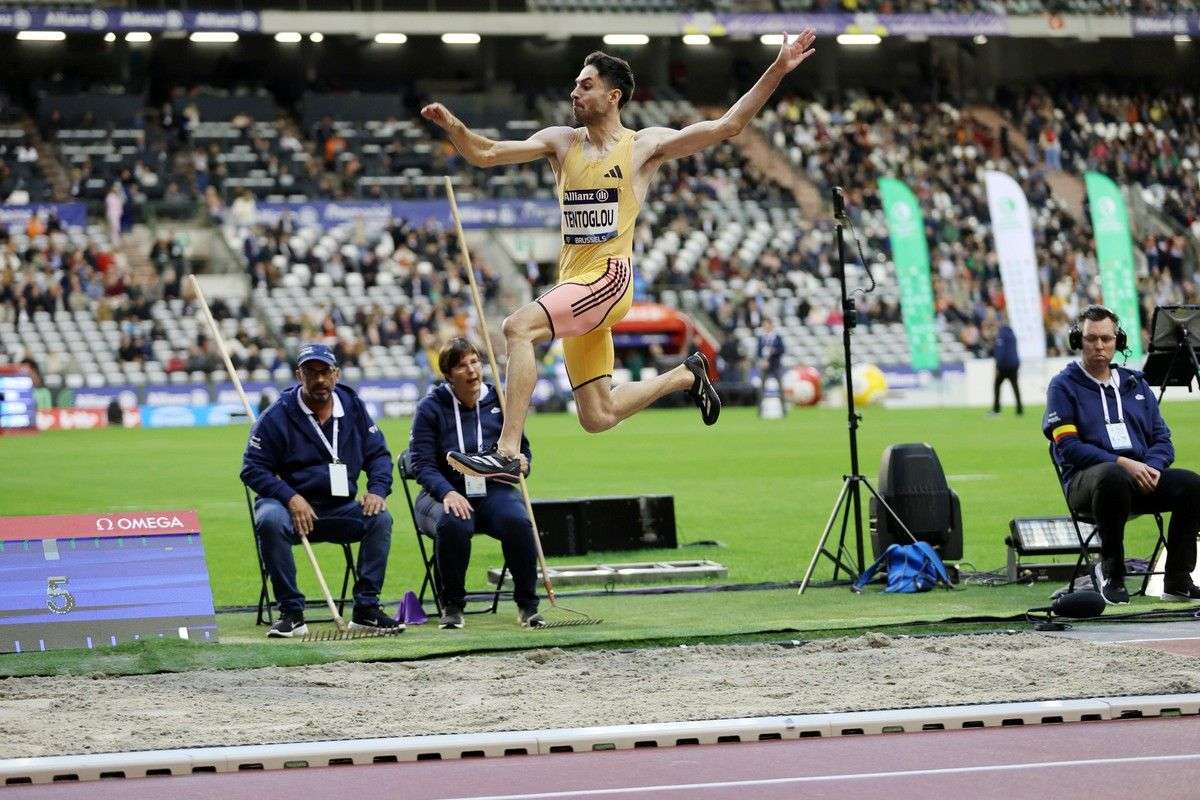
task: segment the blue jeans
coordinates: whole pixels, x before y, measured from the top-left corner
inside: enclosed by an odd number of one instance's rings
[[[465,603],[465,577],[470,558],[472,536],[477,532],[484,532],[501,542],[502,550],[513,580],[515,602],[521,609],[536,610],[539,602],[536,592],[536,554],[532,538],[532,529],[519,489],[489,482],[487,496],[468,499],[474,511],[471,517],[465,520],[445,512],[443,505],[422,490],[414,505],[420,529],[436,536],[436,553],[442,605],[462,609]]]
[[[328,507],[314,507],[319,519],[319,528],[309,535],[310,542],[360,542],[357,565],[358,577],[354,585],[353,596],[355,607],[362,608],[378,606],[380,593],[384,580],[390,546],[392,518],[388,510],[371,517],[363,516],[361,504],[355,499],[342,504]],[[291,515],[287,508],[274,499],[259,497],[255,503],[255,524],[261,543],[263,559],[272,582],[273,591],[281,613],[299,613],[303,611],[305,599],[297,585],[293,547],[301,542],[295,531]],[[347,530],[338,531],[338,520],[345,520]]]

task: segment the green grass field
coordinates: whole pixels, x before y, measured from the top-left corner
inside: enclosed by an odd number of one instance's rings
[[[837,495],[848,460],[845,411],[802,408],[783,420],[761,421],[751,409],[727,409],[715,429],[703,428],[694,410],[650,410],[605,435],[588,436],[569,415],[532,416],[528,427],[535,455],[531,489],[535,497],[659,493],[674,495],[680,544],[711,538],[724,546],[582,556],[553,563],[710,558],[729,567],[728,583],[800,580]],[[237,475],[246,435],[244,427],[220,428],[49,432],[0,442],[6,467],[0,497],[0,512],[5,516],[163,509],[196,509],[200,516],[216,605],[250,605],[257,600],[258,576],[244,498]],[[866,410],[860,437],[863,472],[874,479],[887,444],[925,441],[934,447],[963,506],[965,560],[981,569],[999,570],[1005,562],[1004,538],[1011,517],[1064,513],[1040,431],[1040,408],[1018,418],[1009,413],[994,419],[975,409]],[[798,599],[793,592],[747,592],[665,598],[583,598],[570,603],[610,620],[605,626],[562,630],[539,642],[559,644],[741,634],[755,631],[848,628],[974,615],[1011,615],[1039,602],[1048,590],[1043,586],[926,594],[915,597],[856,597],[842,588],[813,591]],[[358,657],[411,657],[453,650],[526,646],[507,608],[497,620],[474,617],[466,635],[450,640],[428,629],[406,635],[404,645],[356,644]],[[389,504],[396,521],[384,597],[395,598],[420,585],[422,571],[399,479]],[[1183,467],[1200,463],[1200,403],[1174,403],[1165,407]],[[481,586],[485,568],[500,565],[499,548],[491,539],[478,537],[468,583]],[[221,634],[224,642],[257,642],[263,633],[242,615],[222,615]],[[406,445],[408,420],[389,420],[383,426],[395,455]],[[1130,530],[1130,555],[1149,551],[1151,526],[1136,523]],[[341,575],[337,550],[318,546],[328,576]],[[308,650],[302,658],[346,657],[347,651],[333,647]],[[0,658],[0,674],[37,668]],[[302,584],[317,598],[316,585],[300,559]],[[828,578],[832,569],[824,561],[815,577]]]

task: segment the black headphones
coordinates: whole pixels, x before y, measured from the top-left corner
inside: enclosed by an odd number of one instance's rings
[[[1120,321],[1116,314],[1103,305],[1091,305],[1086,308],[1078,315],[1073,323],[1068,336],[1068,343],[1070,350],[1075,351],[1081,350],[1083,345],[1082,332],[1082,327],[1085,320],[1097,321],[1103,319],[1111,319],[1116,327],[1115,351],[1128,352],[1128,338],[1126,333],[1120,325]]]

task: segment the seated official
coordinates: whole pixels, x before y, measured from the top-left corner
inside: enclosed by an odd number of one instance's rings
[[[1165,600],[1188,601],[1200,599],[1200,593],[1191,580],[1197,557],[1197,533],[1200,528],[1200,474],[1171,467],[1175,456],[1170,431],[1161,415],[1154,393],[1140,372],[1111,364],[1122,333],[1116,314],[1102,306],[1091,306],[1081,313],[1071,333],[1071,347],[1083,349],[1080,361],[1069,364],[1049,384],[1043,431],[1053,442],[1072,511],[1094,518],[1101,540],[1101,560],[1096,566],[1095,581],[1107,604],[1127,603],[1123,541],[1126,521],[1131,514],[1171,512],[1164,584]]]
[[[454,338],[440,351],[438,365],[447,382],[434,387],[416,408],[409,444],[413,471],[422,488],[414,505],[421,528],[435,536],[442,608],[441,629],[458,629],[464,626],[465,578],[471,551],[471,537],[477,532],[485,532],[500,541],[512,577],[519,622],[526,627],[542,627],[545,623],[538,611],[536,588],[536,555],[531,524],[519,488],[497,479],[466,477],[449,467],[445,455],[450,451],[477,453],[494,452],[504,419],[495,387],[482,382],[482,366],[478,349],[464,338]],[[521,447],[524,472],[528,474],[531,455],[528,439],[522,436]]]
[[[354,391],[338,382],[339,372],[333,350],[321,344],[309,344],[300,349],[296,374],[300,385],[285,390],[254,425],[243,459],[241,480],[258,495],[253,513],[263,555],[281,615],[267,633],[268,637],[289,637],[305,634],[304,597],[297,586],[292,546],[300,543],[299,535],[307,535],[311,541],[360,542],[351,628],[395,629],[404,627],[379,608],[379,594],[384,582],[393,520],[384,503],[391,490],[392,465],[385,438]],[[355,500],[359,473],[367,471],[367,488],[360,502]]]

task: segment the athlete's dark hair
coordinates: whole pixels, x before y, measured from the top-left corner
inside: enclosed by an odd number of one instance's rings
[[[593,66],[599,75],[611,89],[618,89],[621,93],[617,107],[622,108],[632,97],[635,87],[635,82],[633,72],[628,62],[621,58],[609,55],[601,51],[596,51],[585,57],[584,66]]]
[[[467,355],[472,353],[481,358],[478,348],[467,339],[462,337],[455,337],[448,342],[439,353],[438,362],[438,367],[443,377],[448,380],[450,371],[459,365],[460,361]]]

